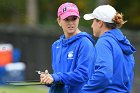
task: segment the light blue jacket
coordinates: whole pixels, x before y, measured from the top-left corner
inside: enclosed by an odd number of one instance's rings
[[[98,40],[95,46],[95,58],[94,63],[90,64],[89,77],[90,78],[87,83],[82,89],[82,93],[130,93],[132,86],[134,75],[134,59],[133,54],[136,50],[135,49],[130,43],[119,29],[114,29],[104,33]]]
[[[52,66],[54,73],[52,75],[54,79],[53,85],[50,88],[50,89],[49,93],[80,93],[80,91],[82,87],[88,79],[88,67],[89,63],[91,63],[93,59],[94,49],[93,43],[94,43],[93,39],[92,39],[91,35],[90,35],[85,32],[81,32],[76,35],[71,37],[72,38],[67,39],[66,40],[64,35],[63,34],[60,38],[60,39],[55,42],[54,43],[52,46]]]

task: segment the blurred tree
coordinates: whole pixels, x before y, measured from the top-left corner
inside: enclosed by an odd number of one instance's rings
[[[103,4],[110,4],[114,6],[117,10],[122,12],[123,13],[126,20],[128,20],[128,21],[124,26],[125,28],[134,29],[140,29],[140,11],[139,13],[140,5],[139,7],[140,0],[102,0],[64,0],[26,0],[0,0],[0,23],[14,23],[25,24],[31,22],[38,24],[46,25],[51,24],[56,25],[57,23],[56,19],[57,17],[57,10],[60,5],[65,2],[72,2],[76,4],[78,6],[80,13],[81,16],[80,25],[89,27],[90,24],[91,26],[91,21],[86,21],[86,23],[82,16],[86,13],[91,13],[96,6]],[[27,1],[31,1],[35,3],[30,3]]]
[[[35,26],[38,22],[38,7],[37,0],[27,0],[27,24],[30,25]]]
[[[0,0],[0,23],[24,23],[25,21],[25,0]]]
[[[59,7],[59,3],[63,2],[60,0],[38,0],[39,4],[39,8],[40,12],[39,10],[40,14],[39,12],[40,16],[39,14],[40,23],[43,24],[56,24],[57,10],[58,5]]]

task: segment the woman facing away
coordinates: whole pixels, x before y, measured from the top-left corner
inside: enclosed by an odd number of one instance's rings
[[[89,77],[89,79],[82,89],[82,93],[130,93],[132,87],[134,76],[134,66],[135,62],[133,54],[136,50],[135,49],[130,43],[128,39],[123,34],[121,30],[120,29],[125,22],[123,19],[123,15],[117,12],[116,11],[112,6],[108,5],[101,5],[94,9],[93,13],[87,14],[84,15],[84,19],[87,20],[93,20],[93,22],[91,26],[93,30],[93,35],[98,38],[97,42],[95,46],[95,58],[94,62],[90,64]]]

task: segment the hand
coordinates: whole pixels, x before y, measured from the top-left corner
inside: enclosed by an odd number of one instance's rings
[[[40,82],[43,83],[48,84],[52,84],[54,80],[52,76],[50,74],[46,74],[42,73],[40,76]]]

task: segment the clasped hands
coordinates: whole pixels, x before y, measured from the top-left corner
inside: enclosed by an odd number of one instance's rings
[[[48,73],[48,71],[44,71],[46,72],[41,72],[40,75],[40,82],[43,84],[52,84],[54,80],[51,74]]]

